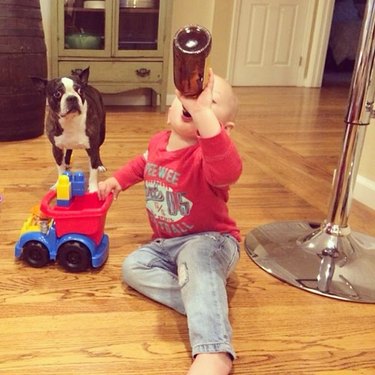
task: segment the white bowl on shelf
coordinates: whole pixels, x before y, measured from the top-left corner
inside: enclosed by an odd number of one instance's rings
[[[154,8],[155,6],[155,0],[120,0],[120,7],[123,8]]]
[[[104,9],[105,7],[105,1],[103,0],[88,0],[84,1],[84,8],[89,9]]]

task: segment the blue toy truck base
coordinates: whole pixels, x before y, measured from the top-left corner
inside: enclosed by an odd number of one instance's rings
[[[85,271],[88,267],[99,268],[105,264],[109,254],[109,238],[105,233],[98,245],[88,237],[80,234],[70,233],[59,238],[56,236],[54,223],[52,224],[48,232],[44,234],[38,231],[33,231],[25,233],[20,237],[15,246],[15,257],[23,260],[30,265],[34,267],[39,268],[44,266],[51,261],[56,261],[69,272],[78,272]],[[80,253],[84,248],[87,252],[87,256],[80,258]],[[71,250],[67,249],[70,244]],[[61,257],[64,252],[64,258]]]

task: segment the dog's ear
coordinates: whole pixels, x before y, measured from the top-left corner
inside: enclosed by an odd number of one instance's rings
[[[88,84],[89,75],[90,71],[90,67],[88,67],[84,69],[79,73],[79,78],[82,84],[85,86]]]
[[[73,76],[77,76],[79,79],[79,75],[82,73],[82,69],[78,68],[74,69],[71,70],[71,75]]]
[[[37,89],[39,92],[44,94],[46,92],[46,88],[49,80],[38,77],[30,77],[34,85]]]

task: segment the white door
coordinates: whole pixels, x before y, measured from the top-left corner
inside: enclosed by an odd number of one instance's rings
[[[239,0],[237,33],[233,63],[232,82],[234,86],[297,86],[298,77],[302,64],[303,43],[305,34],[307,17],[308,0]]]

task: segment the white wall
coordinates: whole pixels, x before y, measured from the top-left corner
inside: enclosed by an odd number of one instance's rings
[[[356,185],[354,193],[354,198],[363,203],[367,206],[375,210],[375,121],[373,118],[367,128],[364,145],[362,153]]]
[[[50,7],[51,1],[49,0],[40,0],[40,4],[42,16],[43,25],[45,38],[45,41],[47,49],[48,69],[49,72],[50,70],[50,56],[49,52],[51,43],[50,32],[51,17],[50,12],[51,14]]]

